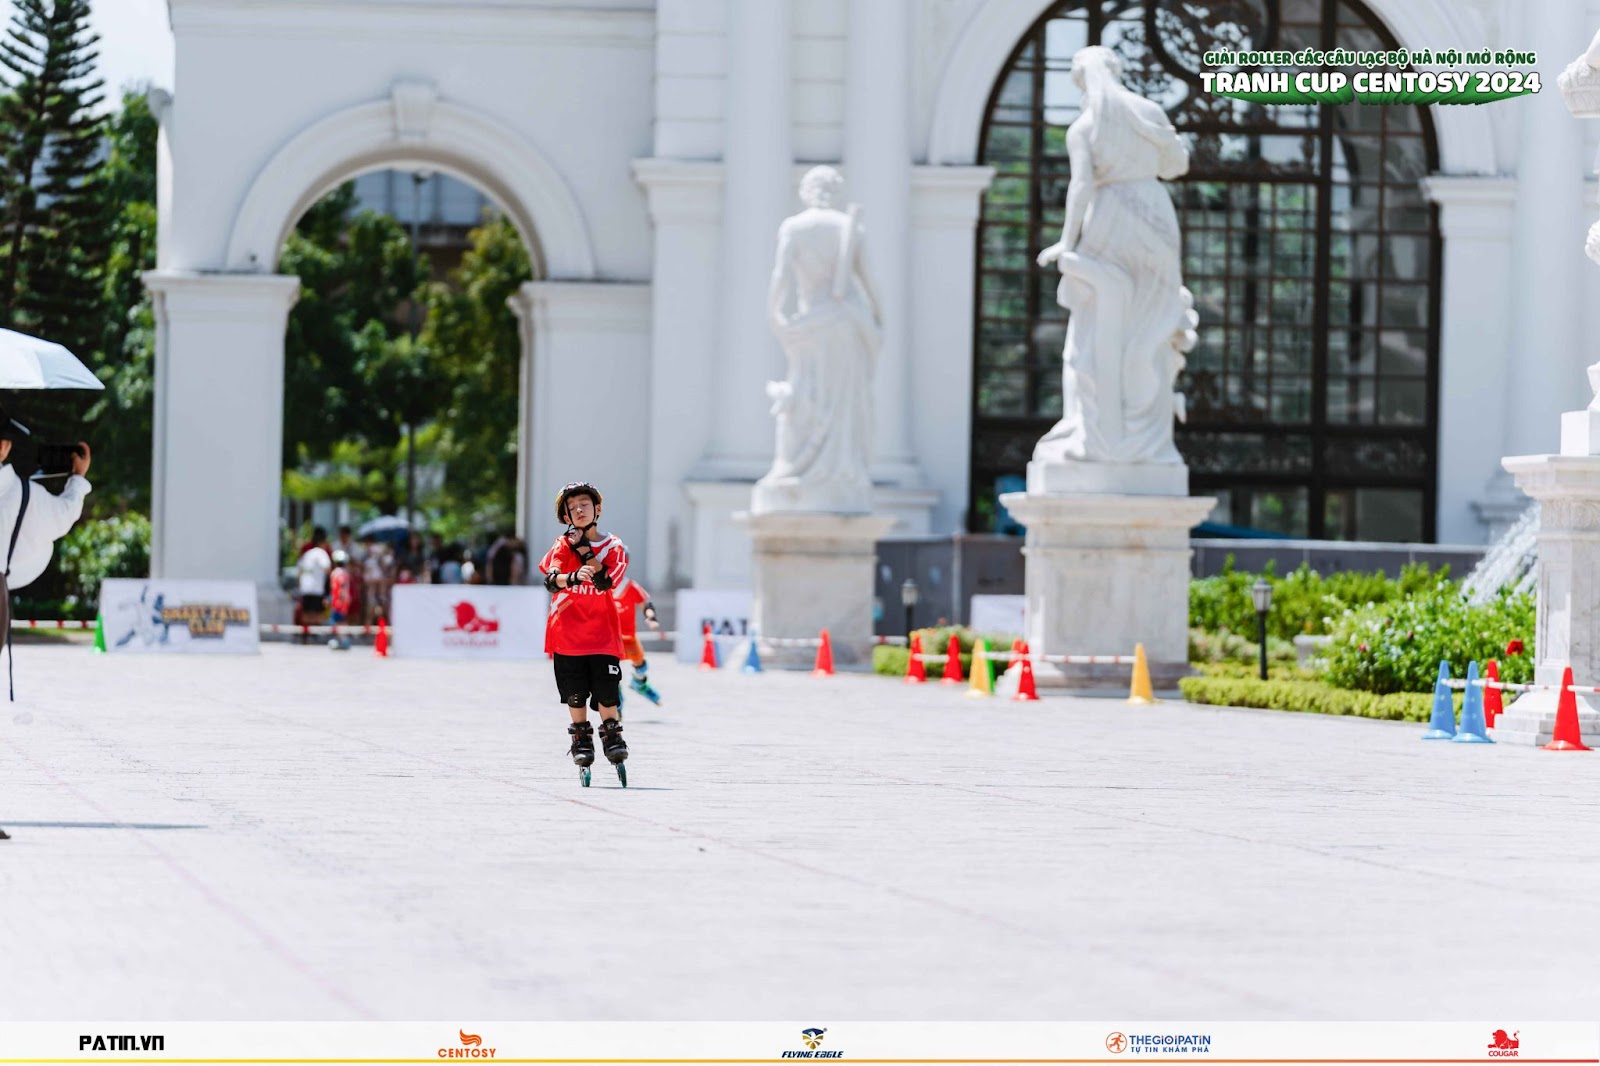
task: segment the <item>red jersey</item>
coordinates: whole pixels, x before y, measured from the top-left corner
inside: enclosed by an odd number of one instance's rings
[[[636,637],[636,608],[652,599],[638,583],[631,580],[625,580],[614,588],[612,592],[617,611],[620,633],[624,637]]]
[[[341,565],[333,569],[330,576],[330,591],[331,609],[346,615],[350,613],[352,598],[351,577],[348,571]]]
[[[572,589],[557,589],[552,596],[546,634],[546,651],[557,654],[622,656],[621,635],[611,590],[602,591],[585,582]],[[628,565],[627,549],[615,535],[608,535],[598,541],[591,541],[588,546],[594,553],[591,562],[597,569],[605,567],[615,586],[625,582]],[[585,565],[563,534],[542,559],[539,568],[542,574],[554,573],[571,574]]]

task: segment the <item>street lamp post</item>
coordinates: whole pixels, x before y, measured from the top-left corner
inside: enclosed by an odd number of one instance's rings
[[[420,273],[420,229],[422,209],[422,188],[432,177],[431,172],[424,168],[412,172],[413,190],[413,211],[410,228],[415,271]],[[415,425],[409,419],[406,423],[406,521],[409,528],[414,528],[415,485]],[[410,320],[412,345],[415,345],[421,326],[421,307],[417,294],[414,290],[411,296]]]
[[[917,584],[912,578],[906,578],[901,587],[901,598],[905,613],[905,631],[908,647],[913,627],[913,610],[919,599],[919,589]]]
[[[1251,587],[1250,592],[1254,607],[1258,617],[1259,665],[1260,680],[1268,680],[1267,618],[1270,609],[1273,595],[1273,585],[1263,577],[1258,579]]]

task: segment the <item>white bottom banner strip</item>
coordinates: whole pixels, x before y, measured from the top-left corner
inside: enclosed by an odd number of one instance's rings
[[[1138,1023],[1121,1020],[1064,1023],[854,1022],[815,1018],[757,1023],[517,1022],[457,1019],[426,1023],[138,1022],[10,1023],[0,1026],[0,1063],[434,1063],[466,1060],[523,1063],[757,1063],[820,1060],[863,1063],[1108,1063],[1143,1062],[1286,1063],[1483,1063],[1515,1058],[1519,1063],[1600,1063],[1600,1027],[1594,1023],[1522,1022],[1510,1019],[1470,1023]]]

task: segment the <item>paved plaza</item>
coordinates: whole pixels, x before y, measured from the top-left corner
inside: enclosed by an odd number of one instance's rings
[[[1600,1001],[1600,756],[1420,742],[1420,725],[1054,696],[1033,707],[864,676],[706,674],[659,659],[654,672],[666,706],[629,701],[630,789],[598,766],[593,789],[579,788],[547,663],[461,665],[271,644],[256,659],[93,656],[83,646],[17,648],[18,701],[0,721],[0,821],[15,837],[0,846],[0,1017],[15,1019],[690,1019],[697,1020],[1300,1019],[1587,1019]]]

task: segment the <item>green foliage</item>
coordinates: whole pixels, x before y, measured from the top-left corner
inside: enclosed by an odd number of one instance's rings
[[[1347,690],[1322,682],[1301,679],[1260,681],[1256,678],[1236,678],[1205,676],[1180,679],[1179,687],[1184,699],[1191,703],[1364,717],[1385,720],[1425,722],[1431,718],[1432,694],[1400,693],[1385,695]],[[1461,696],[1457,692],[1454,702],[1459,710]]]
[[[1270,565],[1262,575],[1236,570],[1230,555],[1221,574],[1190,582],[1190,627],[1215,633],[1225,630],[1238,634],[1255,634],[1258,624],[1249,589],[1259,577],[1266,577],[1275,589],[1268,619],[1268,635],[1291,641],[1297,634],[1326,635],[1331,621],[1340,617],[1348,610],[1369,604],[1395,602],[1433,587],[1448,576],[1448,567],[1432,573],[1426,564],[1407,564],[1398,579],[1391,579],[1380,573],[1340,572],[1324,576],[1304,565],[1283,577],[1277,576]]]
[[[1450,583],[1442,582],[1429,589],[1396,601],[1350,611],[1339,619],[1325,656],[1329,683],[1370,693],[1431,692],[1441,660],[1450,661],[1452,676],[1463,677],[1468,661],[1498,660],[1501,680],[1520,683],[1532,680],[1534,656],[1535,600],[1531,595],[1504,593],[1486,606],[1473,606]],[[1524,654],[1507,656],[1506,648],[1512,640],[1523,641]]]
[[[1214,633],[1192,628],[1189,635],[1188,658],[1190,663],[1216,663],[1227,662],[1248,664],[1259,662],[1259,642],[1255,639],[1223,629]],[[1268,639],[1268,663],[1296,663],[1299,657],[1292,642],[1269,634]]]
[[[65,579],[69,601],[87,605],[91,617],[98,598],[101,583],[105,578],[143,577],[149,574],[150,538],[150,523],[147,517],[135,511],[120,516],[81,522],[60,542],[58,550],[58,567]]]
[[[923,654],[946,654],[951,635],[957,636],[963,678],[970,678],[973,646],[976,640],[984,639],[988,651],[1009,651],[1019,636],[994,633],[978,633],[966,627],[946,626],[916,630],[913,635],[920,638]],[[904,676],[909,662],[909,651],[906,646],[880,645],[873,649],[873,672],[889,676]],[[945,664],[941,661],[923,664],[931,677],[942,674]],[[994,662],[997,672],[1006,664]]]

